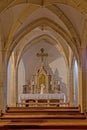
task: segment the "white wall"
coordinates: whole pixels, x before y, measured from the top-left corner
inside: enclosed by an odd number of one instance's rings
[[[24,65],[21,59],[19,64],[18,71],[18,95],[22,93],[23,91],[23,86],[25,83],[25,70]]]
[[[77,106],[78,106],[78,68],[76,60],[75,60],[73,72],[73,78],[74,82],[73,80],[74,84],[73,83],[74,87],[73,85],[74,88],[74,105]]]
[[[57,74],[58,72],[58,78],[60,78],[62,82],[65,82],[63,83],[67,84],[67,71],[65,62],[62,56],[61,57],[57,59],[51,63],[49,64],[54,74]]]
[[[61,85],[62,93],[63,91],[66,95],[67,93],[67,71],[65,62],[62,56],[61,57],[55,60],[51,63],[50,64],[51,70],[52,68],[53,73],[55,76],[55,78],[56,80],[60,80],[61,81]]]
[[[44,48],[46,54],[47,53],[48,53],[48,57],[47,59],[48,63],[51,67],[54,73],[58,73],[56,72],[56,68],[59,74],[59,78],[60,77],[63,83],[67,84],[67,70],[65,62],[63,58],[59,52],[56,47],[51,44],[47,43],[47,42],[43,40],[39,42],[40,43],[35,44],[28,49],[25,53],[22,58],[25,68],[25,76],[26,82],[28,79],[29,81],[31,77],[33,73],[34,75],[35,69],[35,67],[38,65],[40,58],[39,59],[36,55],[39,51],[40,53],[40,49],[43,48]]]
[[[12,73],[13,75],[13,70],[11,61],[10,59],[8,63],[7,74],[7,104],[8,106],[12,106],[13,104],[13,99],[14,101],[13,96],[13,92],[14,94],[13,90],[14,92],[13,85],[13,78]],[[20,94],[21,94],[23,90],[23,87],[22,87],[25,83],[25,72],[24,65],[22,61],[22,59],[19,64],[18,71],[18,90],[17,90],[19,95]]]
[[[11,91],[12,81],[12,77],[11,73],[12,75],[11,70],[12,70],[11,67],[11,63],[10,59],[8,63],[7,74],[7,105],[10,106],[11,102],[11,98],[12,100],[11,95]]]

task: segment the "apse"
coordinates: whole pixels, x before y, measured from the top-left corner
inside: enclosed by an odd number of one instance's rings
[[[37,57],[37,53],[39,53],[42,47],[44,49],[44,53],[47,53],[48,55],[49,56],[45,57],[45,64],[48,65],[51,71],[51,74],[53,74],[55,81],[60,81],[61,85],[61,90],[62,88],[63,94],[64,92],[66,96],[67,94],[67,72],[66,63],[63,56],[61,54],[56,46],[50,43],[43,39],[42,40],[36,43],[29,47],[27,45],[27,49],[24,52],[26,53],[22,54],[21,61],[20,59],[19,65],[21,65],[20,61],[21,62],[22,60],[23,68],[25,75],[25,76],[24,79],[21,80],[20,76],[24,77],[21,75],[24,75],[22,72],[21,74],[21,69],[20,71],[18,66],[18,81],[23,82],[21,81],[25,81],[25,83],[20,83],[21,85],[21,87],[18,83],[18,89],[18,93],[22,93],[23,91],[23,85],[26,85],[29,81],[30,83],[30,81],[32,77],[33,74],[34,76],[37,67],[40,66],[41,58],[39,57]],[[21,92],[19,92],[20,91],[21,89]]]

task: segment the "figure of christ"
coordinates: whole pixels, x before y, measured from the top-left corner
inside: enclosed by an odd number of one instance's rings
[[[41,84],[41,89],[40,94],[43,94],[44,92],[45,85],[43,84]]]

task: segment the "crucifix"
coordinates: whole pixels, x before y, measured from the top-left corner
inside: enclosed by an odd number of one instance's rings
[[[40,49],[41,53],[39,53],[35,54],[39,57],[41,57],[41,61],[43,62],[45,56],[46,58],[48,55],[48,53],[44,53],[44,49],[42,48]]]

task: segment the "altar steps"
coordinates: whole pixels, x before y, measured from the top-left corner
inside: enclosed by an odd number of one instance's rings
[[[36,113],[28,114],[30,113],[26,114],[28,113],[24,114],[26,113],[20,114],[15,114],[17,113],[14,114],[10,113],[12,114],[8,114],[6,113],[2,115],[1,119],[4,120],[24,120],[29,121],[27,120],[34,119],[34,120],[37,119],[35,120],[40,119],[85,119],[86,118],[84,114],[78,113],[80,114],[60,114],[56,113],[58,114],[50,113],[38,113],[34,114]]]
[[[20,121],[18,120],[23,121],[21,120],[26,121],[30,121],[32,118],[32,122],[34,118],[34,120],[37,119],[35,120],[39,119],[39,120],[43,119],[47,120],[45,119],[85,119],[85,115],[84,114],[74,115],[55,115],[53,114],[49,115],[45,114],[43,115],[39,114],[41,115],[2,115],[4,116],[0,119],[15,121]]]
[[[57,115],[66,115],[64,114],[68,115],[66,114],[71,115],[76,115],[80,113],[80,108],[78,107],[68,107],[70,108],[66,107],[8,107],[6,110],[6,114],[9,115],[9,113],[14,115],[15,114],[19,115],[17,114],[21,115],[21,112],[23,115],[23,112],[26,116],[26,114],[30,115],[34,115],[32,114],[37,115],[41,115],[39,114],[44,115],[44,114],[48,115],[52,114]]]
[[[21,120],[17,121],[19,120],[10,121],[12,120],[0,120],[0,130],[15,130],[13,129],[22,130],[26,130],[24,129],[30,130],[28,129],[33,130],[55,130],[53,129],[58,130],[65,130],[63,129],[68,130],[87,130],[87,119],[79,119],[81,120],[77,119],[70,119],[72,120],[68,119],[56,119],[58,120],[54,119],[44,119],[38,120],[39,119],[35,120],[27,120],[29,121]]]
[[[74,107],[70,108],[64,108],[66,107],[62,108],[64,107],[58,108],[59,107],[50,108],[38,107],[40,108],[35,107],[37,108],[34,107],[30,108],[19,107],[21,108],[17,107],[11,107],[11,108],[9,107],[6,111],[5,113],[2,113],[1,118],[3,120],[25,120],[27,121],[32,119],[35,120],[40,119],[38,120],[45,119],[84,119],[86,118],[85,114],[81,113],[80,114],[80,109],[78,108],[72,108]]]
[[[51,112],[65,112],[63,113],[67,112],[71,112],[69,113],[73,112],[77,112],[76,113],[80,112],[80,107],[7,107],[6,110],[7,113],[19,113],[23,112],[21,113],[25,112],[23,113],[28,112],[26,113],[31,112],[39,112],[37,111],[42,112],[46,111],[47,112],[48,111],[49,112],[53,111]]]
[[[53,108],[47,107],[29,107],[10,107],[6,108],[6,113],[1,113],[0,122],[0,129],[3,130],[11,130],[16,129],[20,130],[29,129],[34,130],[36,129],[43,130],[41,129],[45,130],[50,129],[54,130],[55,129],[60,130],[67,129],[69,130],[74,129],[87,130],[87,120],[86,115],[80,112],[80,108],[78,107],[51,107]]]

